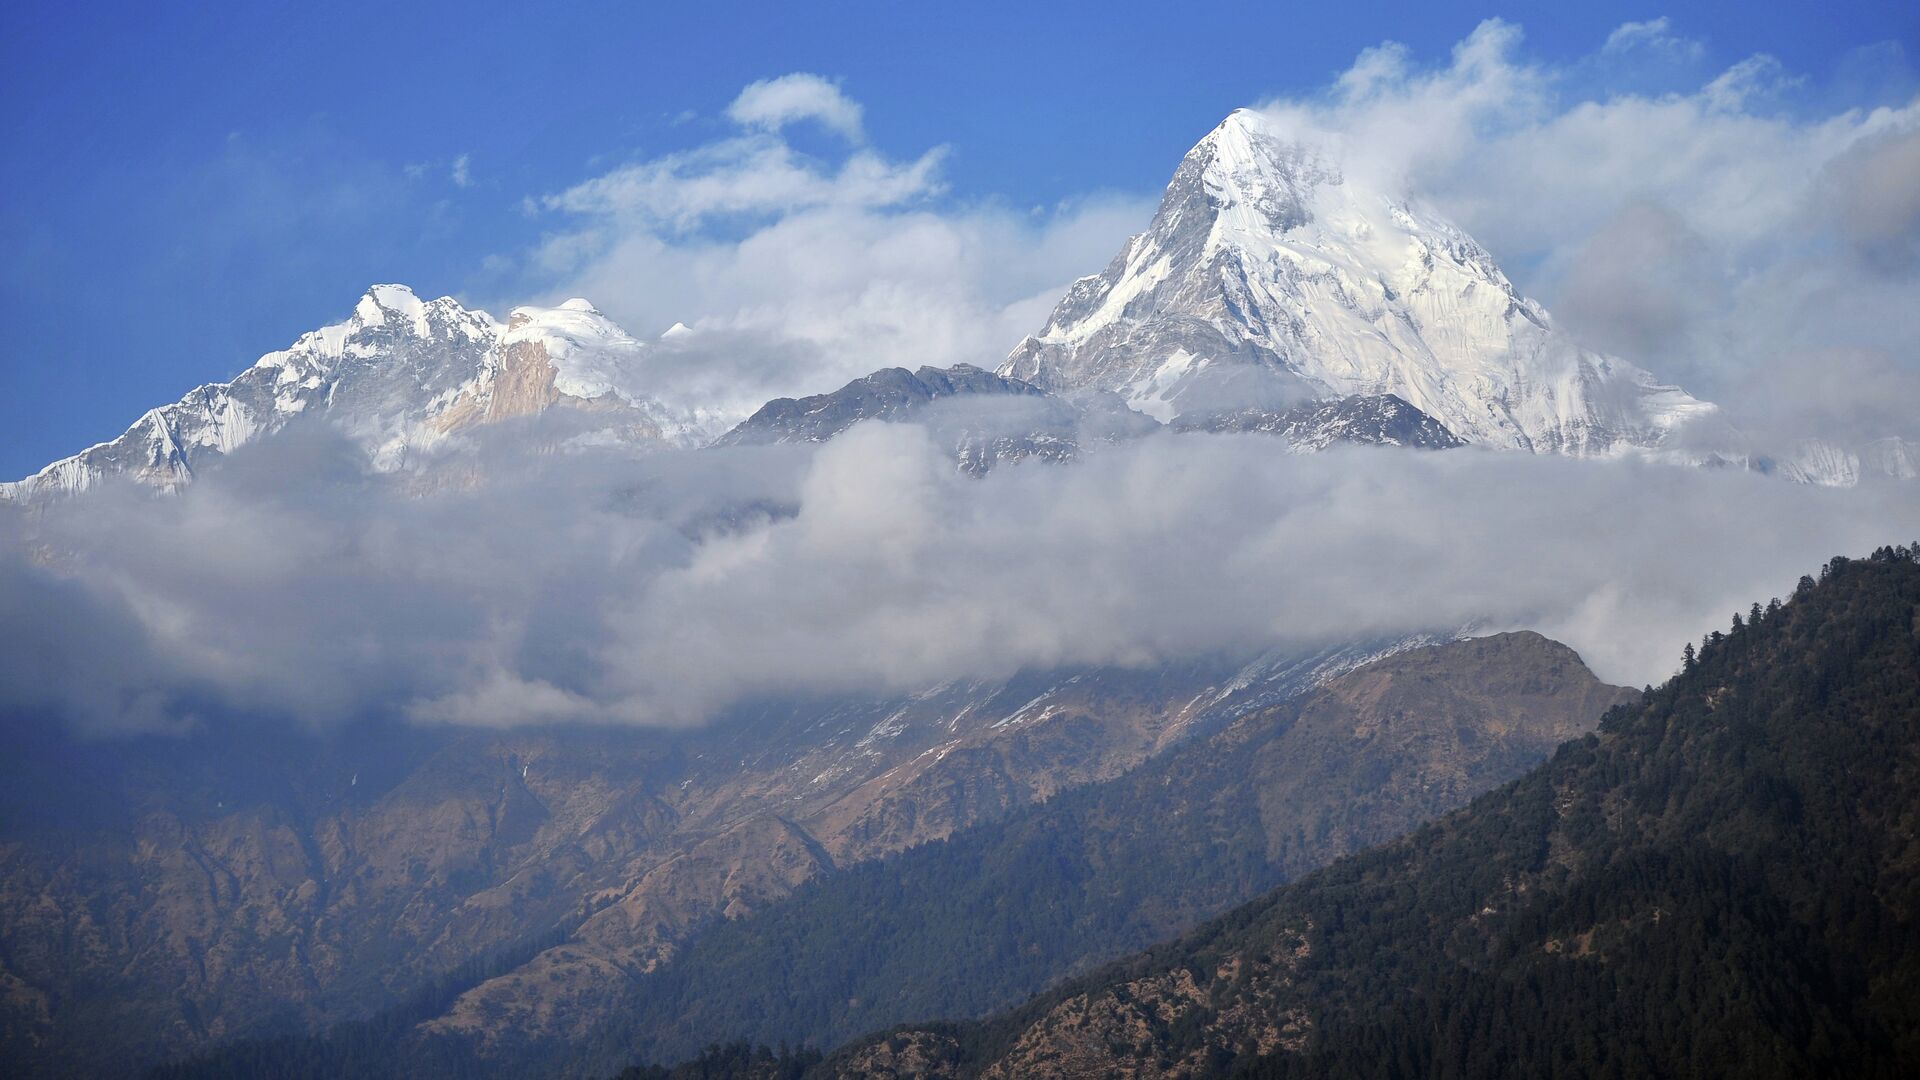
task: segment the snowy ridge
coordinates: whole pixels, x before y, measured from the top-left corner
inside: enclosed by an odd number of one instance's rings
[[[583,300],[571,300],[557,308],[517,307],[506,325],[449,297],[423,301],[404,285],[382,284],[368,289],[345,320],[304,334],[288,348],[266,354],[230,382],[199,386],[175,403],[148,411],[121,436],[88,448],[21,481],[0,485],[0,500],[83,493],[110,477],[123,476],[165,491],[191,483],[196,467],[308,417],[325,419],[362,446],[377,469],[403,469],[415,453],[433,448],[476,426],[562,407],[589,413],[618,440],[639,445],[686,445],[701,439],[703,418],[694,411],[669,407],[645,393],[647,348]]]
[[[1468,441],[1503,448],[1593,456],[1677,450],[1674,432],[1717,411],[1627,362],[1581,349],[1556,330],[1547,311],[1518,293],[1487,251],[1429,209],[1351,183],[1336,163],[1314,149],[1289,142],[1258,113],[1236,111],[1192,149],[1178,169],[1148,230],[1129,241],[1104,273],[1075,283],[1041,332],[1015,348],[1000,372],[1054,390],[1109,389],[1160,420],[1233,408],[1272,408],[1307,398],[1392,394]]]
[[[1851,447],[1833,439],[1804,438],[1790,444],[1780,457],[1760,457],[1755,463],[1760,470],[1801,483],[1832,487],[1852,487],[1865,481],[1895,480],[1908,481],[1920,478],[1920,443],[1896,437],[1885,437]]]

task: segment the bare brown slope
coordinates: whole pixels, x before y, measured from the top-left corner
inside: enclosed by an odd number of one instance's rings
[[[1259,743],[1254,771],[1261,820],[1270,838],[1269,857],[1282,855],[1276,839],[1291,828],[1309,839],[1290,861],[1300,869],[1400,834],[1419,822],[1445,812],[1544,759],[1560,743],[1591,730],[1608,708],[1636,700],[1637,691],[1600,682],[1571,648],[1533,632],[1515,632],[1406,652],[1344,675],[1304,701],[1295,721],[1282,736]],[[1311,769],[1292,766],[1301,760],[1316,763]]]
[[[497,733],[408,731],[309,739],[257,726],[184,740],[85,745],[52,734],[0,761],[0,1061],[32,1063],[40,1071],[131,1072],[150,1061],[261,1032],[310,1030],[375,1011],[453,974],[485,966],[492,975],[443,1016],[439,1029],[466,1035],[566,1035],[599,1018],[626,982],[651,970],[709,925],[766,907],[812,877],[989,820],[1067,788],[1112,777],[1161,752],[1234,701],[1232,666],[1028,675],[1000,683],[958,684],[899,699],[829,701],[747,709],[704,730],[677,732],[548,730]],[[495,959],[561,941],[503,972]]]
[[[1005,1006],[1067,975],[1174,933],[1340,855],[1404,832],[1535,766],[1564,740],[1589,731],[1609,707],[1636,699],[1637,692],[1599,682],[1571,649],[1533,633],[1514,633],[1409,651],[1365,665],[1295,702],[1248,713],[1211,738],[1189,743],[1113,781],[1067,793],[1005,820],[820,882],[758,917],[721,927],[636,988],[637,999],[612,1026],[595,1033],[578,1071],[604,1073],[637,1056],[661,1062],[688,1057],[711,1041],[736,1039],[829,1045],[864,1030],[927,1017],[978,1015]]]

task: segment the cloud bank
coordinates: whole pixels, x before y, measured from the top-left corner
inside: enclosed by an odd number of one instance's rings
[[[747,86],[726,110],[726,134],[689,149],[632,162],[528,201],[528,209],[553,228],[523,261],[535,289],[551,301],[585,295],[633,331],[651,336],[678,322],[695,331],[665,341],[656,368],[663,396],[687,398],[742,417],[771,397],[822,393],[883,366],[998,365],[1021,336],[1035,330],[1071,281],[1104,265],[1123,238],[1151,216],[1153,196],[1093,193],[1048,208],[1015,208],[991,199],[960,200],[949,191],[941,169],[950,149],[940,144],[898,157],[866,143],[861,106],[832,81],[801,72]],[[795,143],[791,127],[815,122],[841,139],[810,151]]]
[[[907,692],[955,678],[1004,676],[1025,667],[1154,664],[1459,626],[1534,628],[1574,645],[1605,678],[1637,683],[1665,678],[1685,642],[1756,600],[1783,593],[1827,557],[1920,535],[1920,502],[1872,488],[1838,492],[1732,473],[1463,451],[1436,453],[1359,449],[1293,457],[1268,438],[1164,434],[1102,450],[1071,466],[1021,464],[970,480],[921,426],[866,423],[823,447],[517,459],[481,488],[457,485],[422,496],[416,479],[363,475],[348,448],[318,434],[238,454],[179,498],[156,499],[128,488],[49,509],[34,527],[35,549],[79,552],[53,565],[9,550],[0,585],[9,666],[0,705],[9,715],[56,717],[90,731],[178,729],[214,712],[324,725],[365,716],[486,725],[573,721],[667,725],[697,724],[735,701],[759,697]]]

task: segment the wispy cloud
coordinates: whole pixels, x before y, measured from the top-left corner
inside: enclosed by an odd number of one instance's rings
[[[690,151],[630,165],[541,200],[545,208],[583,214],[617,216],[648,225],[690,229],[716,218],[738,215],[781,215],[823,206],[890,207],[932,194],[940,189],[938,168],[945,151],[938,147],[909,162],[894,162],[875,154],[859,151],[834,167],[806,157],[775,135],[744,135]]]
[[[1602,48],[1602,53],[1614,55],[1644,50],[1660,54],[1668,58],[1692,61],[1701,59],[1705,52],[1704,44],[1697,40],[1684,37],[1674,32],[1670,18],[1665,15],[1650,20],[1626,22],[1611,31]]]
[[[727,110],[728,117],[742,126],[774,131],[796,122],[812,120],[855,144],[864,141],[862,106],[845,95],[834,82],[815,74],[793,73],[775,78],[754,82],[743,89]]]
[[[796,75],[758,82],[744,89],[728,112],[737,129],[703,145],[628,164],[528,203],[558,225],[525,260],[551,297],[586,295],[623,322],[648,333],[682,321],[697,330],[664,347],[655,364],[665,392],[687,394],[723,410],[748,411],[770,397],[823,391],[884,365],[996,364],[1019,337],[1039,325],[1052,301],[1074,278],[1104,263],[1125,235],[1148,220],[1149,197],[1087,197],[1035,215],[994,203],[956,203],[948,197],[942,169],[948,149],[937,145],[900,156],[861,143],[821,158],[789,142],[783,129],[800,118],[855,125],[860,109],[838,87],[814,76]]]

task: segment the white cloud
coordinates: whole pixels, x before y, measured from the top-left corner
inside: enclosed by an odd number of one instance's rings
[[[821,392],[885,365],[997,365],[1017,339],[1041,325],[1054,300],[1073,279],[1105,264],[1124,237],[1147,221],[1153,201],[1146,197],[1082,197],[1044,212],[1020,213],[998,203],[954,203],[945,197],[941,145],[902,159],[862,145],[830,161],[800,152],[768,118],[798,115],[778,104],[838,90],[815,78],[791,76],[748,87],[731,115],[754,129],[703,145],[624,166],[537,201],[536,207],[560,224],[527,259],[551,297],[585,295],[636,332],[652,335],[679,321],[697,331],[663,343],[654,367],[663,391],[741,415],[772,397]]]
[[[1670,59],[1692,61],[1703,57],[1705,51],[1703,43],[1675,34],[1669,17],[1661,16],[1650,20],[1624,23],[1610,33],[1602,47],[1602,54],[1616,55],[1643,50],[1654,52]]]
[[[1781,413],[1766,381],[1785,368],[1836,348],[1876,350],[1898,366],[1920,369],[1920,313],[1912,302],[1912,192],[1920,189],[1920,167],[1907,148],[1920,131],[1920,102],[1825,111],[1795,104],[1804,83],[1767,56],[1750,57],[1684,91],[1655,94],[1591,89],[1592,67],[1551,67],[1527,59],[1518,27],[1495,20],[1483,24],[1438,65],[1422,65],[1404,48],[1389,44],[1363,52],[1324,96],[1283,98],[1263,107],[1301,137],[1337,147],[1354,175],[1430,200],[1491,249],[1524,289],[1542,298],[1577,335],[1747,413]],[[1669,24],[1656,20],[1621,26],[1602,55],[1664,42],[1673,37]],[[1676,46],[1662,61],[1675,78],[1687,78],[1699,58]]]
[[[937,147],[908,162],[895,162],[868,151],[854,152],[835,168],[802,155],[776,135],[746,135],[621,168],[540,200],[544,208],[577,214],[616,217],[637,228],[691,229],[712,219],[738,215],[780,215],[823,206],[888,207],[910,202],[939,191],[939,165],[946,151]]]
[[[603,711],[593,701],[539,679],[528,680],[495,666],[475,683],[439,696],[414,702],[405,707],[405,714],[416,721],[479,727],[507,727],[597,719]]]
[[[471,186],[472,180],[470,166],[470,154],[459,154],[453,161],[450,170],[450,177],[455,186],[463,188]]]
[[[1335,148],[1354,175],[1429,199],[1494,251],[1523,288],[1541,297],[1577,335],[1748,415],[1773,417],[1783,437],[1808,434],[1773,392],[1778,373],[1839,349],[1880,351],[1898,366],[1919,366],[1920,309],[1907,301],[1915,250],[1911,192],[1920,189],[1910,148],[1920,129],[1920,103],[1849,110],[1785,110],[1797,85],[1771,58],[1753,57],[1719,73],[1699,73],[1700,52],[1662,19],[1622,25],[1585,61],[1554,67],[1528,58],[1520,28],[1495,19],[1482,24],[1435,64],[1390,41],[1365,51],[1320,93],[1268,102],[1266,110],[1301,136]],[[997,364],[1074,278],[1099,270],[1149,215],[1157,193],[1076,199],[1032,217],[947,192],[939,145],[901,157],[863,144],[823,159],[798,151],[779,127],[824,102],[848,102],[837,86],[816,77],[786,76],[749,87],[732,111],[745,130],[693,148],[620,167],[533,203],[555,228],[524,262],[548,298],[584,295],[643,335],[682,321],[698,330],[662,353],[663,389],[739,411],[771,396],[821,392],[885,364]],[[1693,89],[1659,94],[1607,90],[1604,59],[1633,55],[1636,86],[1663,70]]]
[[[1920,262],[1920,124],[1911,124],[1860,140],[1830,162],[1824,170],[1820,188],[1849,243],[1862,259],[1889,273],[1909,272]]]
[[[1920,527],[1920,505],[1730,474],[1472,452],[1427,455],[1360,449],[1302,458],[1278,453],[1263,437],[1161,437],[1103,453],[1070,468],[1019,467],[977,482],[958,477],[921,428],[877,425],[856,429],[820,451],[802,485],[799,515],[763,531],[699,549],[686,567],[664,573],[642,604],[613,616],[621,672],[637,673],[627,707],[703,710],[717,694],[912,689],[959,676],[1001,676],[1027,666],[1157,663],[1268,646],[1305,646],[1477,622],[1489,630],[1531,626],[1575,646],[1607,679],[1657,682],[1674,669],[1680,645],[1755,600],[1788,591],[1794,579],[1836,551],[1860,552]],[[650,678],[651,671],[712,673],[716,681]],[[1730,522],[1741,522],[1742,543],[1723,542]]]
[[[1778,60],[1770,55],[1756,54],[1733,65],[1706,85],[1699,95],[1711,109],[1728,112],[1740,111],[1756,98],[1779,93],[1801,81],[1787,74]]]
[[[769,398],[822,392],[884,366],[998,365],[1012,343],[1041,325],[1057,296],[1085,267],[1103,265],[1121,239],[1147,219],[1151,206],[1144,200],[1091,198],[1037,218],[994,206],[948,210],[823,206],[788,214],[739,240],[701,239],[607,223],[590,237],[565,233],[550,240],[575,260],[554,295],[586,295],[627,325],[655,333],[677,321],[697,331],[663,343],[654,370],[663,390],[743,415]]]
[[[96,731],[179,728],[199,712],[329,724],[371,715],[491,726],[576,720],[683,725],[755,696],[886,693],[1058,665],[1146,665],[1477,624],[1487,631],[1528,626],[1573,645],[1606,679],[1657,682],[1675,667],[1680,646],[1754,601],[1781,594],[1826,558],[1920,535],[1920,500],[1886,498],[1886,489],[1826,490],[1736,473],[1483,452],[1358,449],[1295,457],[1264,436],[1159,436],[1101,451],[1072,466],[1020,465],[970,480],[920,426],[870,424],[825,445],[673,454],[500,456],[483,488],[459,485],[423,499],[406,479],[360,476],[344,443],[264,444],[242,450],[178,498],[156,501],[132,485],[54,507],[14,534],[31,550],[70,552],[53,571],[0,551],[0,705],[16,715],[61,716]],[[740,518],[742,505],[789,508],[718,532],[705,523]]]
[[[727,109],[728,118],[743,126],[775,132],[797,121],[812,120],[856,144],[864,141],[862,106],[846,96],[834,82],[815,74],[792,73],[779,77],[755,82],[745,87]]]

